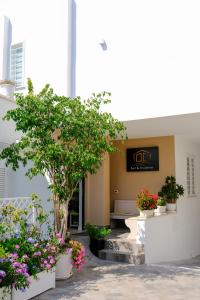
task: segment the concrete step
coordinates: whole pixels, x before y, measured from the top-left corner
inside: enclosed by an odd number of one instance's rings
[[[104,249],[99,251],[99,258],[106,260],[110,260],[111,261],[128,263],[136,265],[140,265],[145,263],[145,257],[144,253],[136,254],[134,252],[130,251],[121,251],[106,249]]]
[[[137,254],[136,255],[144,252],[144,245],[140,245],[136,244],[136,241],[132,239],[120,239],[110,238],[105,241],[105,248],[106,250],[121,251],[130,251],[135,253],[133,254]]]

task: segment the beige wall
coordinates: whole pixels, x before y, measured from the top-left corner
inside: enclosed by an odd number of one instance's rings
[[[110,169],[109,156],[110,155],[106,154],[103,161],[102,165],[97,174],[93,175],[89,175],[85,182],[85,218],[86,222],[89,222],[93,224],[104,226],[109,225],[110,221]]]
[[[141,188],[145,187],[149,189],[152,193],[157,193],[160,189],[167,175],[175,175],[175,160],[174,137],[173,136],[169,136],[165,137],[148,138],[136,139],[130,139],[125,142],[117,141],[115,142],[116,146],[121,150],[110,155],[110,190],[111,208],[111,212],[113,209],[113,203],[114,199],[135,199],[137,194]],[[126,172],[126,148],[143,147],[147,147],[150,146],[159,146],[159,171],[133,172]],[[118,194],[114,193],[114,190],[118,190]]]

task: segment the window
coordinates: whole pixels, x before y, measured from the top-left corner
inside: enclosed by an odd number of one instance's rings
[[[195,175],[195,157],[193,155],[187,154],[187,192],[188,196],[196,196],[196,187],[195,180],[196,182]]]
[[[5,194],[5,168],[0,168],[0,198],[3,198]]]
[[[24,87],[24,45],[23,43],[19,43],[19,44],[12,45],[11,50],[11,65],[10,74],[11,80],[15,81],[16,85],[16,89],[19,89]]]

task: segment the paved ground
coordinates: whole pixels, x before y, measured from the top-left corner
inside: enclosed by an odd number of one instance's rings
[[[59,281],[56,285],[56,289],[47,292],[33,299],[42,300],[65,300],[69,299],[74,300],[124,300],[169,300],[200,300],[200,257],[187,261],[175,263],[158,265],[144,266],[134,266],[126,264],[119,264],[110,262],[106,262],[95,258],[88,251],[88,260],[85,267],[80,273],[76,273],[69,279],[65,281]],[[82,237],[82,241],[87,238]]]

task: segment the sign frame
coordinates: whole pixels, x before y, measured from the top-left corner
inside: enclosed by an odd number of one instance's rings
[[[159,147],[157,146],[153,146],[151,147],[126,148],[126,168],[127,172],[144,172],[159,171]]]

